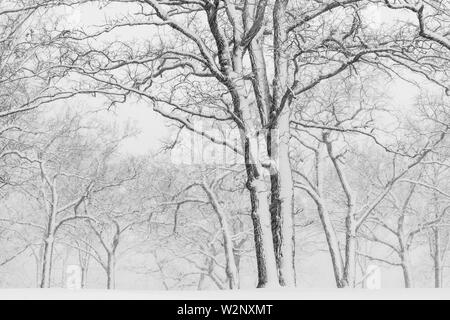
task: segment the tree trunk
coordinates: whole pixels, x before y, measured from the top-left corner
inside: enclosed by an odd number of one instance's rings
[[[271,173],[271,209],[272,229],[274,241],[275,252],[280,279],[281,286],[295,286],[296,281],[295,276],[295,266],[294,262],[295,254],[295,246],[293,216],[294,203],[293,198],[293,180],[289,152],[290,131],[289,130],[289,112],[285,111],[280,117],[280,122],[276,129],[272,131],[270,135],[271,153],[271,158],[276,164],[275,172]]]
[[[267,142],[267,135],[262,136],[256,124],[257,120],[251,110],[252,101],[247,99],[248,94],[245,84],[241,79],[243,78],[237,74],[234,78],[232,89],[233,102],[241,112],[240,116],[243,120],[245,128],[240,128],[240,134],[244,152],[244,158],[247,176],[247,181],[246,186],[249,191],[251,204],[251,213],[253,224],[256,256],[258,272],[258,288],[267,287],[279,287],[279,280],[272,233],[269,199],[271,191],[270,172],[264,168],[262,161],[266,161],[269,159]],[[235,59],[235,66],[241,63],[240,59]]]
[[[434,270],[435,288],[442,288],[442,269],[441,258],[440,237],[440,233],[438,228],[433,228],[434,244],[433,260],[434,266]]]
[[[353,219],[350,214],[346,219],[346,237],[345,260],[345,265],[344,276],[341,283],[341,287],[344,288],[348,287],[353,288],[355,287],[355,280],[356,274],[355,276],[356,258],[356,230]]]
[[[198,286],[197,284],[197,289],[198,291],[202,290],[204,281],[205,279],[205,274],[203,273],[201,273],[199,277]],[[167,286],[166,289],[167,291]]]
[[[111,252],[108,253],[107,263],[107,267],[106,271],[107,277],[107,288],[108,290],[115,289],[115,257],[113,253]]]
[[[43,253],[41,280],[40,287],[43,288],[50,288],[51,286],[51,273],[53,256],[54,244],[54,238],[52,234],[45,239]]]
[[[338,288],[342,288],[342,280],[344,276],[344,265],[339,245],[339,241],[337,236],[333,225],[327,210],[322,204],[317,204],[318,208],[319,215],[325,234],[329,252],[331,257],[336,284]]]
[[[86,288],[87,284],[88,268],[89,267],[81,266],[81,288],[84,289]]]
[[[87,283],[90,258],[89,254],[80,251],[78,252],[79,256],[79,263],[81,270],[81,288],[83,289],[87,287]]]
[[[42,274],[40,286],[42,288],[51,288],[51,274],[52,268],[54,245],[56,229],[55,225],[56,223],[57,210],[58,200],[58,193],[57,195],[55,180],[51,187],[51,204],[47,208],[48,219],[47,223],[46,236],[44,243],[43,255],[42,266]],[[44,179],[44,173],[41,167],[42,179]]]
[[[402,255],[402,262],[401,264],[403,273],[404,281],[404,287],[407,288],[411,288],[415,285],[413,285],[413,280],[412,276],[410,260],[409,255],[406,251]]]
[[[258,288],[271,287],[279,287],[279,281],[274,249],[269,206],[270,186],[270,182],[258,173],[254,165],[247,161],[247,172],[248,176],[247,187],[250,193],[251,207],[251,214],[253,223],[255,244],[258,273]]]

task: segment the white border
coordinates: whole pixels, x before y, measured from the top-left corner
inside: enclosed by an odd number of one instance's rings
[[[129,291],[115,290],[117,291],[96,290],[79,290],[57,289],[5,289],[0,291],[0,300],[386,300],[450,300],[450,289],[388,289],[376,290],[342,289],[283,289],[275,291],[271,290],[227,291]]]

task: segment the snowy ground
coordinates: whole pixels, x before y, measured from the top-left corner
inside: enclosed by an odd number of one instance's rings
[[[422,299],[426,300],[441,299],[450,299],[450,289],[416,289],[376,290],[336,290],[310,289],[300,290],[296,289],[270,290],[238,291],[232,292],[210,291],[197,292],[187,291],[175,291],[171,292],[163,291],[132,291],[80,290],[54,289],[6,289],[0,291],[0,300],[22,299],[65,300],[73,299],[100,300],[110,299],[115,300],[224,300],[300,300],[323,299],[327,300],[332,299],[355,299],[359,300],[376,299]]]

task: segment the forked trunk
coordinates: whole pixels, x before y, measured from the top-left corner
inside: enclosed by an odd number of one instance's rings
[[[258,131],[254,124],[256,120],[250,109],[252,102],[245,98],[248,95],[244,84],[238,77],[235,81],[235,90],[233,94],[234,103],[239,106],[246,129],[240,131],[241,139],[244,149],[244,157],[247,176],[247,181],[246,186],[250,194],[251,208],[251,214],[254,232],[255,249],[258,272],[258,288],[269,287],[279,287],[279,280],[272,233],[270,207],[270,196],[271,190],[270,173],[263,166],[263,161],[267,161],[268,157],[267,136],[261,137]]]
[[[279,283],[278,274],[274,250],[269,207],[269,202],[268,198],[270,193],[269,188],[269,184],[257,179],[249,182],[249,187],[252,209],[252,217],[254,228],[254,232],[256,251],[258,270],[258,288],[269,287],[278,287]]]
[[[270,156],[276,166],[271,173],[272,192],[271,203],[271,214],[274,244],[280,284],[292,287],[296,285],[294,260],[295,256],[295,245],[293,221],[293,179],[289,154],[290,130],[290,98],[286,99],[286,92],[289,86],[288,38],[287,33],[287,10],[288,0],[276,0],[273,8],[274,34],[273,40],[274,52],[274,66],[273,97],[270,120],[273,124],[269,133],[270,139],[268,144]]]
[[[247,138],[245,145],[246,153],[247,189],[249,190],[251,203],[251,214],[253,223],[255,246],[258,274],[258,288],[271,287],[279,287],[279,281],[274,248],[269,205],[270,187],[270,179],[264,176],[262,171],[257,168],[250,155],[253,147],[251,144],[255,142]]]

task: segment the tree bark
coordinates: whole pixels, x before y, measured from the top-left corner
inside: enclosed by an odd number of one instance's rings
[[[289,151],[290,132],[289,131],[289,113],[284,111],[280,118],[276,129],[271,131],[270,137],[271,151],[271,158],[274,162],[276,166],[275,171],[271,175],[271,210],[272,228],[277,266],[279,271],[280,283],[283,286],[295,286],[296,282],[295,275],[295,266],[294,262],[295,254],[295,243],[293,217],[294,202],[293,199],[293,181]]]
[[[268,171],[267,174],[259,163],[258,142],[253,138],[245,137],[245,159],[247,175],[247,182],[246,186],[249,191],[251,204],[251,215],[253,224],[256,256],[258,273],[258,288],[271,287],[279,287],[279,282],[278,271],[276,262],[271,223],[271,219],[269,203],[270,191],[270,177]]]
[[[440,232],[438,228],[436,227],[437,228],[433,228],[434,244],[433,260],[434,266],[434,276],[435,288],[441,288],[442,286],[442,269],[441,258],[440,237]]]
[[[270,185],[260,177],[252,177],[252,174],[248,180],[247,187],[250,193],[252,213],[251,213],[254,229],[254,233],[258,271],[258,288],[271,287],[279,287],[279,281],[276,261],[274,251],[273,239],[269,206]]]
[[[333,225],[329,215],[326,209],[322,204],[318,204],[319,217],[321,221],[324,231],[329,251],[331,257],[336,284],[338,288],[342,288],[342,280],[344,276],[344,265],[339,245],[339,241],[337,236]]]
[[[43,254],[41,274],[41,279],[40,288],[51,288],[51,275],[53,255],[54,248],[55,234],[55,226],[56,212],[55,205],[57,197],[55,192],[53,192],[53,202],[51,207],[50,214],[48,221],[46,237],[44,241]]]
[[[344,276],[342,280],[342,288],[348,287],[353,288],[355,287],[355,280],[356,276],[355,272],[356,262],[356,230],[354,220],[350,214],[346,219],[346,238],[345,259],[345,263]]]
[[[287,39],[287,13],[286,13],[288,1],[284,0],[276,0],[273,13],[274,29],[274,61],[275,71],[273,87],[273,102],[269,119],[274,122],[269,133],[269,154],[275,166],[272,170],[271,177],[271,212],[273,239],[280,283],[283,286],[292,287],[296,285],[295,268],[295,237],[293,220],[294,200],[292,171],[289,153],[289,145],[291,136],[290,129],[290,110],[289,101],[284,100],[285,94],[288,87],[288,62],[286,49]]]
[[[410,260],[409,253],[405,252],[404,251],[401,255],[402,264],[401,262],[404,280],[404,287],[407,288],[411,288],[414,286],[413,281],[411,269],[411,265]]]
[[[254,231],[255,249],[258,272],[258,288],[279,286],[279,279],[274,247],[271,223],[270,202],[269,198],[271,191],[270,172],[264,167],[262,162],[269,159],[267,143],[267,135],[261,137],[257,124],[257,120],[252,112],[250,108],[253,102],[247,98],[248,92],[245,83],[239,74],[234,74],[230,87],[235,109],[239,111],[239,115],[245,125],[240,130],[241,139],[244,151],[244,159],[247,176],[247,181],[246,186],[250,194],[251,210]],[[242,72],[241,68],[242,57],[234,59],[235,68]]]

